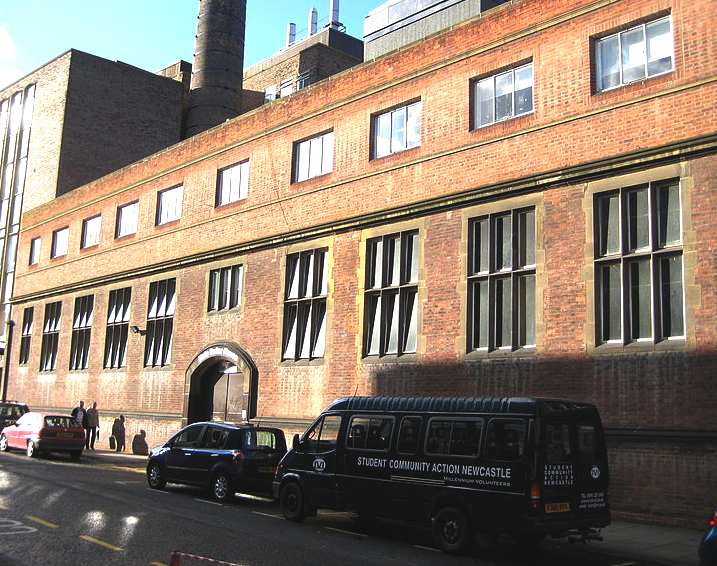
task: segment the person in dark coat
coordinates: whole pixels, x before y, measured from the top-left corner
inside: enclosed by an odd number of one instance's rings
[[[117,452],[122,452],[126,449],[125,442],[125,417],[121,414],[119,418],[115,419],[113,424],[112,431],[112,436],[114,436],[116,444],[115,448]]]
[[[148,445],[146,441],[146,433],[144,430],[140,430],[140,434],[134,435],[132,443],[132,450],[133,454],[140,455],[148,455]]]

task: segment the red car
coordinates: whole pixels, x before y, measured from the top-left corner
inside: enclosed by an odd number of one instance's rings
[[[29,457],[35,457],[48,452],[68,452],[73,459],[80,459],[85,441],[83,428],[77,424],[71,416],[47,414],[35,412],[28,412],[18,419],[15,424],[4,428],[0,434],[0,451],[5,451],[9,449],[24,449]]]

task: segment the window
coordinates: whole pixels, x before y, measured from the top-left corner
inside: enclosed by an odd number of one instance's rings
[[[109,293],[108,312],[106,331],[104,357],[104,368],[120,368],[126,366],[127,341],[129,328],[131,297],[131,288],[114,289]]]
[[[249,172],[250,162],[247,160],[220,170],[218,173],[218,180],[216,198],[216,206],[220,206],[235,202],[247,198],[249,185]]]
[[[75,300],[69,369],[73,370],[82,370],[87,369],[88,363],[93,315],[94,297],[91,295],[77,298]]]
[[[29,265],[34,265],[38,264],[40,260],[41,244],[41,237],[36,237],[31,240],[30,246]]]
[[[101,235],[101,215],[96,216],[83,221],[82,230],[81,248],[86,248],[99,244]]]
[[[392,417],[371,417],[355,416],[351,420],[348,430],[346,447],[350,449],[356,449],[387,452],[390,444],[394,421]]]
[[[312,71],[307,71],[300,74],[297,78],[296,83],[296,87],[298,91],[309,86],[314,82],[313,75]]]
[[[161,225],[181,219],[183,187],[179,186],[173,188],[158,192],[156,224]]]
[[[426,454],[465,456],[477,456],[479,452],[482,428],[483,424],[481,420],[437,419],[430,419],[426,443]]]
[[[243,273],[243,265],[237,265],[210,271],[208,301],[208,311],[218,311],[231,309],[240,305],[241,300]]]
[[[474,129],[532,112],[533,108],[533,67],[532,63],[491,76],[473,82],[473,125]]]
[[[525,444],[527,425],[526,420],[510,419],[493,419],[488,423],[486,437],[486,458],[500,460],[518,460],[523,457],[525,450]]]
[[[304,141],[294,143],[294,182],[299,182],[322,175],[330,173],[333,169],[334,141],[334,132],[329,132]]]
[[[248,448],[274,450],[278,449],[280,443],[275,432],[268,430],[248,430],[245,432],[246,438],[245,446]]]
[[[177,435],[172,442],[172,446],[178,448],[198,448],[201,444],[205,425],[195,425],[187,428]]]
[[[624,85],[669,72],[673,70],[673,41],[670,15],[632,28],[600,39],[595,42],[595,58],[597,65],[596,87],[598,91],[605,91]]]
[[[374,116],[373,121],[373,149],[374,159],[420,146],[421,141],[421,100],[414,103]]]
[[[224,448],[229,434],[229,430],[212,427],[211,426],[207,428],[201,448],[215,450],[220,450]]]
[[[417,452],[419,445],[419,438],[421,423],[421,417],[404,417],[401,422],[397,449],[399,453],[410,454],[414,454]]]
[[[176,281],[174,278],[151,283],[150,287],[145,345],[144,366],[148,367],[167,366],[171,361],[171,357],[173,326],[173,321],[176,305]]]
[[[554,423],[556,424],[547,424],[545,429],[546,443],[546,463],[553,464],[568,463],[572,461],[572,450],[570,438],[570,428],[568,424]]]
[[[289,79],[281,82],[279,86],[279,97],[284,98],[282,97],[288,96],[294,92],[293,79]]]
[[[272,101],[277,99],[277,90],[276,85],[272,85],[267,87],[266,86],[264,100],[267,102]]]
[[[288,255],[287,262],[284,309],[283,350],[283,360],[314,359],[324,357],[326,330],[326,299],[328,290],[327,271],[327,249],[318,249]]]
[[[139,204],[138,202],[133,202],[128,204],[118,207],[117,211],[116,230],[115,237],[119,238],[137,233]]]
[[[55,371],[58,346],[61,316],[61,307],[62,305],[60,301],[46,304],[45,308],[41,349],[40,371]]]
[[[531,208],[500,213],[474,219],[469,223],[468,299],[468,351],[514,350],[520,348],[535,347],[535,210]]]
[[[367,263],[365,293],[364,355],[369,356],[399,355],[416,352],[417,340],[418,250],[418,231],[411,231],[370,239],[367,243]]]
[[[677,180],[627,188],[599,194],[595,196],[595,270],[598,344],[640,342],[657,342],[662,340],[685,338],[685,327],[683,305],[683,274],[680,190]]]
[[[316,422],[305,434],[303,438],[304,451],[308,453],[325,453],[336,449],[341,422],[341,417],[338,415],[327,415]]]
[[[61,257],[66,255],[68,250],[69,232],[69,226],[61,229],[54,231],[52,237],[51,258]]]
[[[24,308],[23,314],[22,331],[21,336],[19,360],[19,365],[26,365],[29,360],[30,347],[33,324],[34,312],[34,307]]]

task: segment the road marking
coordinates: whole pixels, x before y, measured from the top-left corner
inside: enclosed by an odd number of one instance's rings
[[[138,484],[145,483],[139,480],[115,480],[114,483],[122,485]]]
[[[161,562],[155,561],[149,563],[149,566],[169,566],[166,564]]]
[[[270,514],[256,511],[251,511],[252,514],[260,515],[262,516],[274,518],[278,519],[282,519],[283,517],[279,515]]]
[[[195,501],[198,501],[213,505],[219,506],[223,506],[223,504],[205,499],[199,498],[194,498]]]
[[[29,515],[24,516],[29,520],[36,523],[52,529],[55,529],[59,528],[59,525],[50,522],[35,516]]]
[[[99,467],[116,471],[121,471],[135,473],[144,475],[146,472],[144,468],[136,468],[121,466],[113,465],[108,466],[97,466]]]
[[[435,552],[441,552],[440,550],[435,548],[421,545],[413,545],[413,547],[418,549]]]
[[[637,566],[637,563],[635,562],[624,562],[626,563],[615,564],[611,566]]]
[[[84,540],[103,547],[107,549],[119,552],[123,551],[123,549],[101,540],[88,535],[80,535],[80,539]]]
[[[169,494],[169,492],[167,491],[155,489],[147,487],[146,490],[154,493]]]
[[[37,529],[18,521],[4,518],[0,518],[0,536],[8,535],[27,534],[37,532]]]
[[[355,536],[363,538],[367,538],[368,536],[367,534],[351,531],[346,530],[338,528],[330,527],[324,527],[325,529],[336,532],[353,536]]]

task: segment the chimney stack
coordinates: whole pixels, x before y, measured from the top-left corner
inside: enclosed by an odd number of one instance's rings
[[[307,25],[309,36],[311,36],[317,33],[318,20],[318,16],[317,9],[313,6],[309,12],[308,21],[308,27]]]
[[[329,26],[334,28],[338,28],[341,24],[340,25],[339,12],[339,0],[330,0],[330,19]]]
[[[246,0],[199,0],[199,13],[198,17],[193,68],[185,128],[185,137],[190,137],[239,115],[241,108],[246,12]]]
[[[287,24],[286,35],[286,47],[289,47],[295,43],[296,35],[296,24],[291,22]]]

